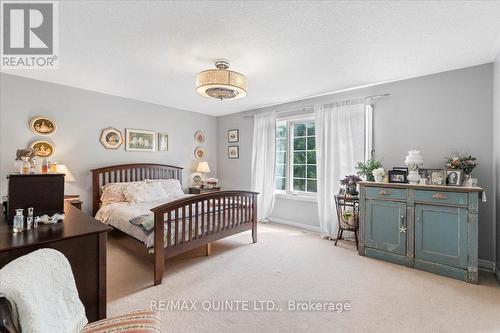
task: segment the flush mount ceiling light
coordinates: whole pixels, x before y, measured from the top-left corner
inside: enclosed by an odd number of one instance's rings
[[[196,89],[198,94],[205,97],[222,100],[231,99],[237,99],[245,97],[247,93],[247,80],[245,76],[237,72],[229,70],[229,62],[224,59],[215,60],[215,65],[216,69],[205,70],[197,74]]]

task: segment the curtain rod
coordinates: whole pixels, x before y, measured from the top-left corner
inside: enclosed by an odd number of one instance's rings
[[[363,101],[363,99],[365,103],[369,100],[371,100],[379,98],[391,96],[391,94],[389,93],[385,93],[383,94],[368,96],[363,98],[347,100],[337,101],[338,102],[324,103],[327,104],[334,104],[338,103],[339,104],[346,103],[354,101]],[[276,111],[277,114],[292,112],[296,111],[314,109],[314,106],[306,106],[302,107],[296,107],[296,108],[280,110]],[[254,116],[259,112],[255,113],[254,113],[244,116],[244,118],[249,118]]]

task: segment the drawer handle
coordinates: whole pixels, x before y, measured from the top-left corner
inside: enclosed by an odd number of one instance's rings
[[[391,192],[390,191],[382,190],[379,192],[379,195],[389,195]]]
[[[448,199],[448,196],[445,194],[439,193],[437,193],[433,195],[432,198],[442,200],[444,199]]]

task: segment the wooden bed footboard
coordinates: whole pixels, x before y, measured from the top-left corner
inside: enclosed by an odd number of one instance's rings
[[[154,230],[155,234],[154,241],[154,285],[161,284],[165,268],[165,259],[204,245],[216,240],[248,230],[252,230],[253,243],[257,242],[257,197],[258,193],[249,191],[222,191],[203,194],[180,199],[151,209],[154,213]]]

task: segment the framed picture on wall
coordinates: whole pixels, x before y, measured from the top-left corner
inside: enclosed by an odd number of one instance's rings
[[[239,159],[239,146],[228,146],[228,158],[231,159]]]
[[[239,142],[239,129],[233,129],[228,131],[228,142],[231,143]]]
[[[126,150],[129,151],[152,152],[156,151],[156,132],[154,131],[143,130],[131,129],[126,129]]]
[[[158,133],[158,151],[168,151],[168,146],[169,142],[168,141],[169,139],[168,134],[162,133]]]

